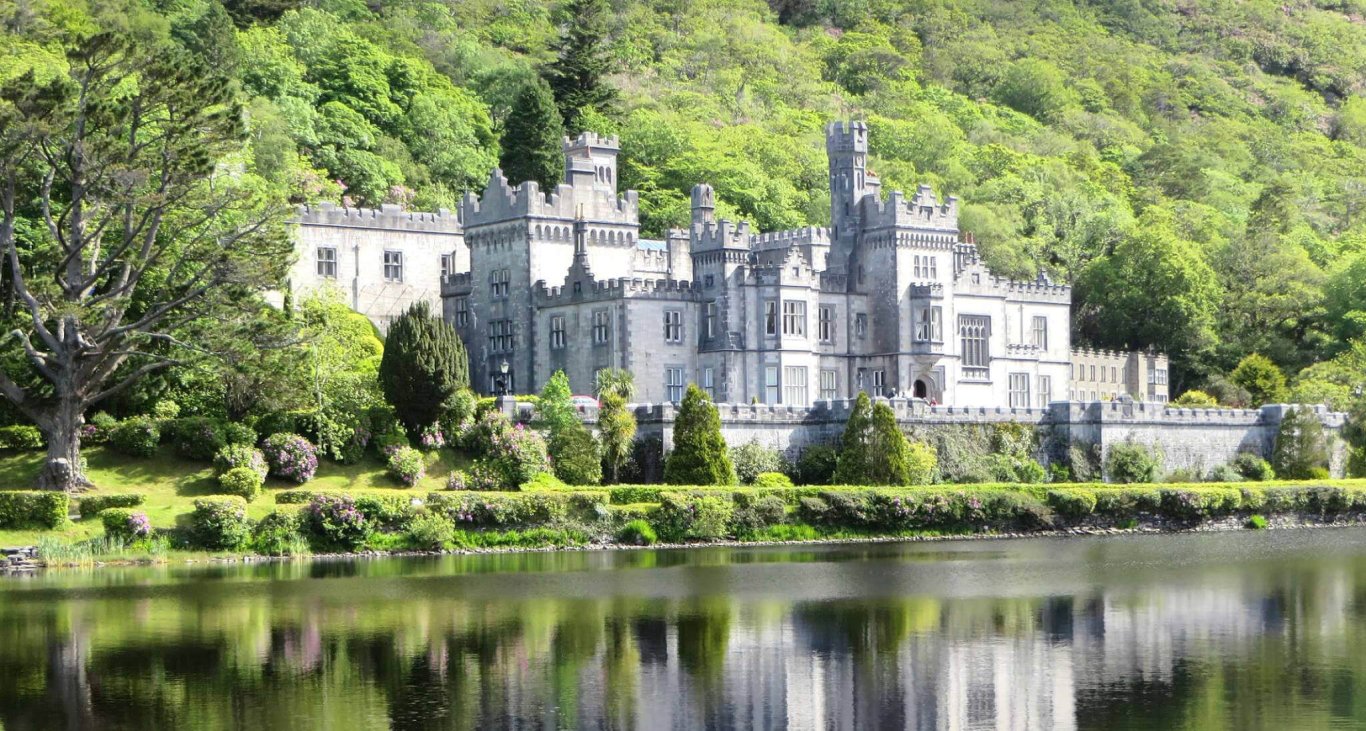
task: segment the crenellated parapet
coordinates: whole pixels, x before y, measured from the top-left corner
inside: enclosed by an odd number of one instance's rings
[[[473,286],[473,281],[472,274],[468,272],[462,272],[446,275],[441,278],[440,292],[442,297],[467,295],[472,292]]]
[[[829,246],[831,242],[831,233],[828,227],[810,226],[796,229],[756,234],[751,237],[751,246],[757,250],[763,250],[785,248],[795,246]]]
[[[743,250],[747,253],[751,248],[751,229],[748,221],[733,222],[729,220],[724,219],[717,221],[706,221],[696,222],[692,225],[691,234],[692,250],[695,254],[706,251],[729,249]]]
[[[463,229],[459,216],[444,208],[434,212],[408,211],[398,204],[385,204],[378,208],[353,208],[325,202],[314,205],[298,205],[290,222],[299,225],[373,229],[378,230],[408,231],[459,236]]]
[[[956,241],[958,229],[958,202],[956,197],[951,196],[941,203],[937,200],[930,186],[921,184],[909,200],[901,191],[893,191],[884,200],[871,196],[863,198],[863,225],[869,230],[888,228],[904,228],[951,233]]]
[[[1022,281],[993,276],[991,280],[995,286],[1005,291],[1009,297],[1017,297],[1031,301],[1044,301],[1064,303],[1071,303],[1071,287],[1066,285],[1060,285],[1045,281]]]
[[[539,307],[550,307],[575,303],[612,300],[627,298],[646,298],[676,300],[701,301],[701,290],[690,281],[667,278],[647,278],[634,277],[584,282],[578,287],[550,286],[542,279],[533,284],[533,303]]]
[[[618,195],[610,188],[593,184],[592,179],[597,173],[591,160],[575,158],[567,161],[567,170],[572,176],[577,166],[585,167],[589,180],[586,184],[560,183],[551,193],[543,194],[537,181],[527,181],[515,186],[510,185],[500,169],[493,170],[482,194],[467,193],[462,201],[462,220],[467,228],[492,225],[515,219],[554,219],[568,222],[582,214],[591,223],[610,225],[638,226],[638,195],[634,190]]]

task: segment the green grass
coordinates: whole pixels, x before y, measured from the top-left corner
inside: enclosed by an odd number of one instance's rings
[[[147,501],[137,509],[146,513],[155,528],[176,527],[178,518],[189,513],[196,498],[217,493],[217,481],[209,464],[181,460],[169,447],[162,447],[156,456],[147,459],[129,458],[100,446],[83,450],[88,462],[88,476],[96,485],[90,494],[121,493],[143,493]],[[451,449],[428,455],[427,477],[411,488],[404,488],[386,475],[384,466],[377,458],[369,457],[354,465],[341,465],[322,459],[315,478],[303,486],[273,478],[267,481],[264,493],[249,505],[250,517],[258,519],[276,509],[274,493],[300,487],[313,490],[406,492],[424,496],[428,491],[444,489],[448,472],[468,467],[468,459]],[[33,480],[42,462],[43,453],[2,451],[0,455],[0,490],[32,488]],[[84,539],[102,535],[102,526],[97,519],[71,522],[65,529],[54,531],[35,530],[9,531],[0,530],[0,546],[34,545],[42,538]]]

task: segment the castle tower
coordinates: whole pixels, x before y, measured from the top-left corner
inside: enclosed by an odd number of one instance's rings
[[[833,122],[826,127],[826,143],[828,159],[833,250],[830,259],[831,269],[843,270],[852,250],[862,223],[858,204],[867,193],[876,191],[878,187],[875,177],[872,187],[867,169],[868,137],[866,124],[862,121]]]
[[[691,202],[692,220],[693,224],[702,223],[711,223],[715,221],[715,212],[714,189],[709,184],[696,184],[691,191]]]
[[[605,137],[592,132],[583,132],[576,139],[564,138],[563,147],[566,160],[566,181],[577,186],[579,178],[583,171],[591,170],[593,186],[616,192],[617,188],[617,157],[620,150],[619,139],[615,136]],[[591,165],[582,164],[582,160],[590,161]]]

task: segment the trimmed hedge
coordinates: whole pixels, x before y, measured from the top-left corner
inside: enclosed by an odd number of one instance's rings
[[[498,527],[530,526],[561,521],[570,517],[593,518],[608,515],[608,494],[601,490],[586,491],[562,491],[515,493],[473,492],[436,492],[428,494],[427,505],[429,511],[446,515],[458,526]]]
[[[110,508],[132,508],[142,505],[145,501],[145,495],[138,493],[129,493],[125,494],[110,494],[85,496],[78,499],[77,509],[81,518],[86,519],[91,518]]]
[[[236,550],[246,545],[251,536],[251,523],[246,514],[247,503],[243,498],[236,496],[209,496],[194,500],[194,509],[190,515],[190,533],[193,544],[197,547],[209,550]]]
[[[55,529],[65,524],[68,518],[70,504],[68,494],[58,491],[0,491],[0,529],[16,530],[33,529]]]
[[[25,450],[38,450],[43,448],[45,443],[44,437],[38,427],[30,425],[12,425],[0,427],[0,449]]]

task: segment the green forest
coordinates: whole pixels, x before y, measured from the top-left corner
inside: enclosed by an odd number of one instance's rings
[[[874,167],[888,189],[910,190],[922,182],[961,199],[961,227],[973,234],[989,264],[1002,274],[1031,278],[1041,270],[1075,287],[1075,342],[1103,348],[1162,348],[1173,359],[1174,393],[1199,388],[1224,405],[1246,405],[1257,395],[1347,405],[1366,383],[1366,0],[1117,0],[1104,2],[970,0],[154,0],[85,4],[77,0],[0,0],[0,81],[32,83],[65,74],[71,40],[102,30],[134,35],[183,55],[191,68],[222,77],[245,111],[245,143],[224,158],[251,180],[251,190],[285,203],[324,201],[452,209],[499,164],[515,179],[552,178],[555,159],[546,149],[561,133],[587,129],[621,136],[621,186],[638,190],[645,234],[656,235],[687,220],[688,189],[703,180],[715,186],[720,212],[770,230],[829,221],[822,126],[836,118],[868,120]],[[1240,379],[1230,375],[1252,353],[1275,365]]]

